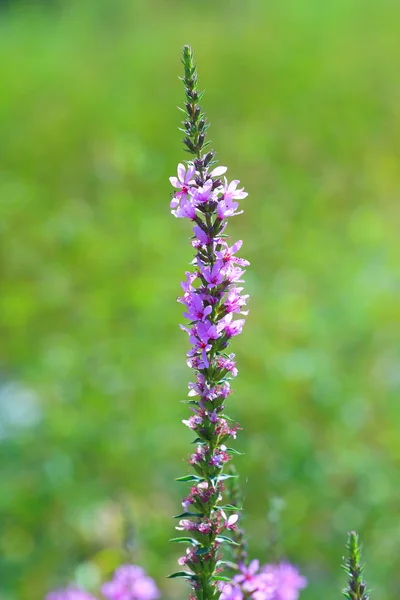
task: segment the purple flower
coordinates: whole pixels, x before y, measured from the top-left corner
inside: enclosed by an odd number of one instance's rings
[[[246,301],[248,297],[248,295],[241,296],[240,293],[243,289],[243,288],[232,287],[229,291],[226,297],[224,304],[225,309],[228,313],[233,312],[239,313],[247,316],[248,311],[241,311],[242,307],[246,305]]]
[[[220,220],[233,216],[236,216],[242,213],[244,211],[236,212],[239,205],[237,202],[234,202],[230,199],[226,200],[221,200],[218,204],[217,213]]]
[[[203,423],[203,419],[198,415],[193,415],[187,420],[185,420],[181,421],[191,429],[195,430],[197,427]]]
[[[247,266],[250,264],[247,260],[236,257],[234,255],[241,247],[243,242],[239,239],[230,249],[226,242],[221,242],[222,250],[215,252],[216,257],[220,260],[226,265],[234,264],[234,263],[238,264],[242,266]]]
[[[196,210],[194,205],[186,197],[181,200],[180,206],[170,212],[177,218],[187,218],[193,220],[196,218]]]
[[[201,268],[201,275],[205,280],[208,283],[207,288],[211,289],[222,283],[224,280],[225,276],[222,270],[224,264],[220,261],[216,261],[214,265],[211,265]]]
[[[229,518],[228,518],[223,510],[221,510],[221,516],[222,516],[224,520],[223,525],[224,528],[232,530],[236,530],[237,528],[236,523],[239,519],[239,515],[235,514],[230,515]]]
[[[237,185],[241,182],[238,180],[234,180],[229,184],[225,177],[225,183],[223,189],[223,200],[242,199],[248,196],[248,192],[244,192],[244,188],[237,190]]]
[[[212,311],[212,306],[205,306],[203,302],[198,294],[192,294],[189,299],[188,311],[182,314],[191,321],[204,321],[207,317]]]
[[[239,182],[238,180],[233,180],[229,185],[225,177],[225,183],[222,192],[222,197],[218,204],[217,212],[219,219],[224,219],[228,217],[237,215],[242,213],[243,211],[236,212],[239,205],[239,203],[233,201],[236,199],[241,199],[245,198],[248,194],[242,190],[243,188],[239,190],[236,189]]]
[[[200,227],[196,225],[196,226],[193,227],[193,231],[197,239],[192,243],[196,247],[200,247],[198,246],[212,244],[215,240],[207,233]]]
[[[209,534],[211,532],[212,528],[211,524],[208,522],[204,522],[199,524],[198,529],[199,532],[205,535]]]
[[[259,567],[259,560],[253,560],[247,568],[243,563],[239,565],[240,570],[240,574],[234,576],[233,581],[238,584],[240,584],[241,588],[246,592],[252,592],[256,589],[257,585],[257,574]]]
[[[107,600],[157,600],[159,597],[159,591],[153,579],[146,575],[145,571],[141,568],[135,565],[127,565],[120,566],[115,572],[112,580],[103,585],[101,591]]]
[[[305,578],[301,576],[297,568],[288,563],[270,564],[265,565],[259,569],[259,560],[254,560],[247,566],[241,563],[239,566],[239,573],[233,576],[232,585],[238,587],[243,594],[253,600],[298,600],[300,591],[306,586],[307,582]]]
[[[195,173],[195,168],[193,165],[189,165],[187,171],[183,164],[179,163],[177,170],[178,177],[170,177],[170,181],[173,186],[179,190],[179,191],[175,193],[174,197],[170,204],[170,208],[176,208],[179,204],[180,200],[186,200],[187,196],[189,192],[192,181],[193,176]]]
[[[230,354],[229,357],[226,357],[222,356],[218,358],[218,364],[219,368],[223,371],[229,371],[232,377],[236,377],[238,372],[236,366],[236,364],[234,360],[235,356],[234,354]]]
[[[212,191],[213,182],[212,179],[208,179],[203,186],[199,186],[194,192],[193,197],[196,204],[203,204],[215,199],[216,197],[216,193]]]
[[[305,577],[301,575],[295,566],[286,562],[275,564],[268,564],[262,567],[262,574],[273,576],[276,582],[276,589],[273,600],[298,600],[300,591],[307,586],[307,581]]]
[[[237,585],[230,583],[221,583],[220,587],[221,593],[220,600],[243,600],[243,594],[241,588]]]
[[[226,265],[223,270],[224,271],[224,275],[226,279],[229,283],[238,283],[244,281],[240,279],[243,275],[245,271],[236,266],[231,263],[231,264]]]
[[[55,590],[50,592],[46,595],[45,600],[96,600],[96,598],[90,594],[83,590],[76,587],[71,586],[64,589]]]
[[[232,337],[241,333],[244,325],[245,321],[244,319],[239,319],[235,321],[232,320],[233,315],[230,313],[225,316],[221,323],[222,327],[223,325],[223,330],[225,334],[228,338]]]

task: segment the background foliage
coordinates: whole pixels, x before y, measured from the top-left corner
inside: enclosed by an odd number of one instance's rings
[[[0,14],[0,129],[0,229],[2,241],[0,444],[0,600],[40,600],[50,587],[75,577],[93,589],[124,558],[123,541],[163,587],[163,597],[185,597],[185,588],[164,579],[174,569],[178,550],[168,545],[183,490],[172,480],[185,472],[191,437],[180,422],[188,413],[181,401],[190,375],[185,365],[186,339],[177,326],[182,308],[175,303],[182,274],[191,258],[188,223],[176,222],[169,213],[169,177],[184,156],[177,129],[182,92],[178,79],[180,46],[191,42],[196,52],[214,146],[231,177],[239,177],[249,193],[244,215],[231,224],[231,236],[244,239],[244,254],[251,262],[247,283],[252,309],[243,336],[234,343],[240,372],[230,410],[244,428],[236,446],[247,454],[236,462],[243,477],[251,551],[265,561],[271,556],[267,518],[271,498],[281,497],[286,504],[279,529],[284,554],[299,565],[310,581],[303,600],[336,599],[345,579],[339,567],[348,528],[358,528],[365,544],[369,582],[381,600],[393,598],[398,590],[400,420],[400,355],[399,202],[400,89],[398,75],[400,4],[390,0],[337,0],[326,4],[315,0],[121,1],[97,1],[72,3],[12,3]]]

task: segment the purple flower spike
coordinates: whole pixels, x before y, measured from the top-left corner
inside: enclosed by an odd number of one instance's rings
[[[229,381],[237,375],[235,355],[226,353],[231,338],[240,334],[245,323],[243,316],[247,315],[246,304],[248,296],[242,294],[243,287],[238,287],[250,262],[236,255],[243,245],[241,240],[229,244],[225,233],[228,217],[240,214],[239,203],[248,194],[238,187],[239,180],[228,181],[224,176],[227,170],[226,166],[214,166],[214,152],[204,152],[205,143],[206,121],[198,102],[200,96],[197,90],[197,74],[190,48],[185,47],[183,53],[185,73],[184,81],[186,96],[184,130],[188,133],[183,142],[194,160],[188,161],[186,169],[180,163],[177,177],[169,178],[176,190],[171,205],[173,216],[193,220],[191,244],[195,251],[192,272],[186,272],[182,286],[184,294],[177,300],[185,306],[184,316],[190,323],[180,326],[189,336],[190,349],[187,354],[187,364],[195,373],[194,381],[189,384],[190,407],[194,414],[182,422],[196,434],[196,451],[191,453],[188,463],[195,472],[194,476],[184,476],[182,480],[196,483],[182,502],[185,512],[176,529],[192,535],[175,540],[191,544],[178,562],[186,570],[173,574],[189,580],[193,588],[192,600],[216,600],[221,592],[223,600],[242,600],[243,592],[236,582],[221,589],[217,577],[221,571],[220,560],[224,546],[236,532],[238,516],[229,501],[225,502],[228,515],[218,506],[223,497],[225,479],[234,476],[223,472],[234,450],[224,445],[230,439],[235,439],[238,428],[225,414],[225,402],[231,391]]]

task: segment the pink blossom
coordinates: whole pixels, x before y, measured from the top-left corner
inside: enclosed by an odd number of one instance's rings
[[[211,532],[212,528],[211,524],[208,522],[202,522],[204,523],[200,523],[198,527],[198,531],[203,534],[208,534]]]
[[[258,571],[259,567],[259,561],[254,559],[247,568],[243,563],[239,565],[240,574],[234,576],[233,580],[237,583],[241,585],[242,589],[247,592],[252,592],[256,589],[257,585],[257,579],[256,575]]]
[[[183,313],[185,317],[192,321],[202,321],[206,319],[208,315],[212,312],[212,306],[205,306],[198,294],[192,294],[189,298],[189,304],[187,312]]]
[[[101,590],[107,600],[157,600],[160,594],[155,582],[139,567],[135,565],[123,565],[116,570],[111,581],[104,584]]]
[[[246,305],[246,301],[249,296],[247,295],[240,295],[240,292],[244,289],[242,288],[232,287],[229,291],[226,297],[224,304],[225,309],[228,313],[232,312],[233,313],[239,313],[244,315],[248,315],[248,311],[242,311],[242,307]]]
[[[183,420],[181,421],[191,429],[195,430],[197,427],[203,423],[203,419],[198,415],[193,415],[187,420]]]
[[[237,251],[241,248],[243,242],[239,239],[230,249],[226,242],[220,242],[223,247],[223,250],[215,251],[215,254],[218,259],[222,261],[224,265],[237,264],[243,266],[247,266],[250,264],[247,260],[234,256]]]
[[[208,284],[207,287],[211,289],[222,283],[224,280],[225,276],[222,271],[223,263],[220,261],[216,261],[214,265],[205,267],[201,271],[202,276]]]
[[[224,177],[225,181],[223,191],[223,196],[224,200],[231,199],[243,199],[248,196],[248,192],[244,192],[244,188],[237,189],[237,185],[241,182],[238,180],[232,180],[228,185],[227,179]]]
[[[195,168],[192,164],[188,166],[187,171],[183,164],[179,163],[177,170],[178,177],[169,177],[172,186],[181,191],[176,192],[174,197],[170,204],[170,208],[176,208],[179,204],[180,200],[186,200],[187,195],[190,189],[193,177],[195,173]]]
[[[233,180],[229,185],[225,177],[224,187],[222,191],[223,193],[222,197],[218,203],[217,212],[219,219],[224,219],[228,217],[237,215],[242,213],[243,211],[236,212],[239,205],[239,203],[233,200],[241,199],[245,198],[248,194],[244,192],[244,188],[238,190],[236,189],[239,182],[239,180]]]
[[[193,227],[193,231],[197,239],[193,244],[197,246],[200,242],[200,245],[205,244],[205,245],[213,243],[215,240],[208,235],[202,228],[197,225]]]
[[[203,186],[198,187],[194,192],[193,197],[196,204],[204,204],[216,198],[216,193],[212,191],[213,181],[210,179],[205,182]]]
[[[223,516],[224,522],[224,527],[227,529],[236,530],[237,528],[236,523],[240,517],[236,514],[230,515],[228,519],[224,511],[222,509],[221,513],[222,518]]]
[[[218,326],[219,330],[223,330],[223,331],[228,338],[232,337],[241,333],[244,325],[245,321],[244,319],[238,319],[235,321],[232,320],[233,314],[229,313],[219,322]]]
[[[221,593],[220,600],[243,600],[243,594],[239,586],[232,583],[222,583],[222,581],[220,585]]]
[[[190,199],[186,197],[182,197],[180,205],[175,209],[170,212],[177,218],[187,218],[193,220],[196,218],[196,211],[195,206],[191,203]]]
[[[73,586],[68,587],[63,589],[55,590],[50,592],[46,595],[45,600],[96,600],[96,598],[90,594],[83,590]]]
[[[216,450],[214,454],[211,458],[209,462],[210,465],[215,466],[220,469],[224,464],[230,460],[230,456],[224,451],[218,450]]]
[[[179,521],[179,526],[176,527],[177,530],[196,531],[197,530],[197,526],[194,522],[187,519],[184,519]]]
[[[229,357],[220,356],[217,361],[217,363],[220,369],[224,371],[227,371],[231,373],[232,377],[236,377],[238,372],[236,367],[236,363],[234,361],[235,355],[230,353]]]
[[[232,201],[232,199],[223,199],[218,202],[217,213],[220,220],[233,216],[236,216],[242,213],[243,211],[236,212],[240,203]]]
[[[276,590],[273,600],[298,600],[300,591],[307,586],[307,581],[305,577],[301,575],[295,566],[286,562],[262,566],[262,574],[274,577],[276,582]]]
[[[223,269],[224,276],[227,281],[231,283],[238,283],[242,281],[240,278],[243,276],[244,272],[240,267],[236,266],[231,263],[231,264],[226,265]]]

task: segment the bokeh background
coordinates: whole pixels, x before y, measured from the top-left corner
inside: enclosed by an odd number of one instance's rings
[[[185,489],[173,480],[186,472],[191,436],[181,422],[188,412],[183,400],[190,374],[184,362],[187,340],[180,330],[179,282],[191,258],[188,223],[175,220],[169,213],[170,176],[185,156],[180,141],[178,104],[182,103],[180,48],[186,42],[195,48],[213,145],[232,178],[239,178],[249,192],[244,215],[231,222],[230,235],[244,240],[243,254],[251,261],[245,289],[251,294],[251,310],[243,336],[233,341],[240,369],[229,411],[244,426],[236,447],[246,453],[236,461],[242,480],[251,553],[264,561],[271,559],[270,539],[278,535],[281,552],[300,567],[310,581],[303,600],[338,599],[345,580],[340,565],[348,529],[358,528],[364,542],[368,581],[380,600],[394,599],[399,593],[400,499],[400,279],[399,274],[400,4],[393,0],[296,0],[142,1],[6,2],[0,12],[0,229],[2,243],[0,438],[0,600],[41,600],[48,589],[74,579],[94,591],[128,552],[156,578],[165,598],[186,598],[185,586],[164,579],[175,567],[179,549],[168,544]],[[267,517],[277,497],[283,505],[277,534]]]

